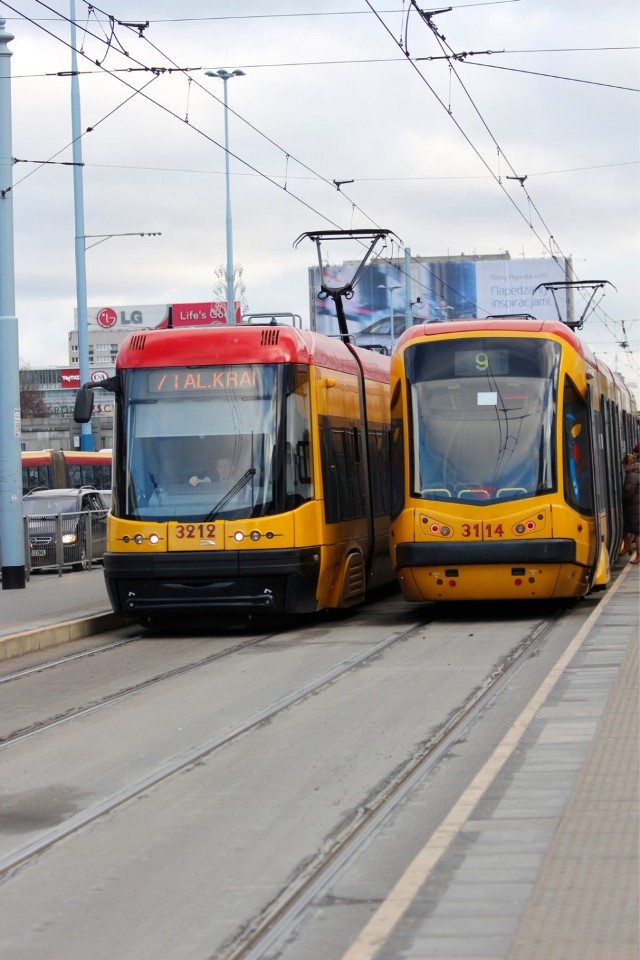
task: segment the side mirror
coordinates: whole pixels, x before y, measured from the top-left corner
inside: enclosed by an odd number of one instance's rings
[[[93,388],[97,386],[112,393],[116,393],[118,389],[118,379],[117,375],[100,381],[96,385],[92,382],[88,382],[82,385],[76,396],[74,408],[74,421],[77,423],[88,423],[91,419],[94,399],[93,394]]]
[[[85,385],[81,387],[76,396],[74,408],[74,421],[77,423],[88,423],[91,419],[94,400],[93,389],[89,386]]]

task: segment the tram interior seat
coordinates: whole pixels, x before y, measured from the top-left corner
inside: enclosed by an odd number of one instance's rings
[[[437,498],[444,497],[451,498],[452,496],[451,492],[447,488],[443,487],[430,487],[422,489],[421,496],[427,498],[432,497]]]
[[[506,487],[502,488],[499,488],[496,494],[497,498],[503,497],[507,497],[519,494],[527,494],[526,488],[522,487]]]
[[[457,495],[459,499],[463,497],[472,497],[478,499],[489,499],[489,491],[484,488],[478,487],[471,487],[458,490]]]

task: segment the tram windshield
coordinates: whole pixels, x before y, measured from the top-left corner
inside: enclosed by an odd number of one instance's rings
[[[254,517],[289,509],[313,496],[309,457],[309,401],[308,368],[304,366],[244,364],[232,365],[131,370],[122,372],[123,400],[120,404],[116,463],[122,464],[116,475],[117,506],[114,510],[121,516],[159,521]]]
[[[412,495],[426,499],[451,500],[476,503],[515,499],[551,491],[557,486],[554,442],[560,356],[560,346],[553,341],[540,339],[479,337],[419,343],[406,349],[405,358],[410,399],[410,446]]]

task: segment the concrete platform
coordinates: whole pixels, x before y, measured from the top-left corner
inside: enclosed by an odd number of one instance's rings
[[[640,568],[632,565],[623,570],[606,605],[572,656],[558,669],[557,677],[515,734],[512,753],[500,746],[508,759],[476,789],[471,785],[469,811],[446,825],[428,841],[444,851],[421,873],[422,850],[342,960],[637,960],[640,955],[640,821],[639,596]]]
[[[59,575],[57,571],[33,572],[24,589],[4,589],[0,591],[0,661],[30,652],[81,638],[103,630],[125,625],[126,621],[112,613],[107,595],[102,565],[95,565],[90,571],[64,571]]]

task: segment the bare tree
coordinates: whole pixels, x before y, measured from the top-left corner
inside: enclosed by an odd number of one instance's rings
[[[33,418],[49,418],[49,410],[45,402],[42,392],[39,388],[34,375],[28,367],[24,365],[19,372],[19,379],[20,399],[21,417],[26,419]]]

